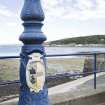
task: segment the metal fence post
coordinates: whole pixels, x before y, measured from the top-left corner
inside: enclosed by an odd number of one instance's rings
[[[95,57],[97,57],[95,53],[94,55],[94,66],[93,70],[94,76],[94,89],[96,89],[96,74],[97,70],[96,72],[97,68],[97,58]]]
[[[42,44],[46,39],[46,38],[42,32],[41,30],[42,24],[43,26],[42,22],[44,19],[44,14],[42,9],[41,6],[40,0],[25,0],[23,8],[21,14],[21,19],[25,22],[23,23],[24,29],[24,31],[20,37],[20,42],[21,40],[24,44],[21,51],[20,70],[20,83],[21,81],[20,93],[18,105],[50,105],[48,98],[48,90],[45,84],[44,83],[43,89],[38,92],[30,91],[30,89],[28,85],[27,86],[26,75],[26,68],[29,61],[29,55],[35,53],[41,53],[39,54],[44,55],[44,48]],[[43,56],[44,65],[46,63]]]

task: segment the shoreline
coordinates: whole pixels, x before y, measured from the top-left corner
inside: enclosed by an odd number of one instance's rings
[[[51,44],[53,45],[43,45],[46,47],[82,47],[80,48],[85,47],[103,47],[101,48],[105,47],[105,44],[85,44],[87,45],[83,44],[75,44],[77,45],[73,44],[75,45],[70,44],[66,45],[67,44],[63,45]]]

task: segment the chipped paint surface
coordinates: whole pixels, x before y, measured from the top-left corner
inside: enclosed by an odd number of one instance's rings
[[[27,84],[30,89],[30,91],[39,92],[41,90],[43,90],[43,88],[45,81],[45,67],[42,59],[41,58],[42,55],[39,53],[34,53],[28,56],[32,57],[31,58],[28,63],[26,69],[26,76]]]

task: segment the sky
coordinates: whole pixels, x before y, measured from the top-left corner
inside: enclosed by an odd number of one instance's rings
[[[42,7],[44,11],[45,15],[44,25],[42,29],[42,30],[47,37],[47,41],[55,40],[60,39],[74,37],[90,35],[105,35],[105,0],[41,0]],[[20,14],[24,1],[25,0],[0,0],[0,44],[21,44],[20,40],[19,42],[19,37],[23,31],[23,29],[22,22],[20,18]]]

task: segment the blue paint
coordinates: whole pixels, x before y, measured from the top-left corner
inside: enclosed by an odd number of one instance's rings
[[[34,52],[38,52],[42,54],[44,54],[44,47],[37,45],[39,46],[29,45],[25,45],[27,46],[23,46],[22,49],[21,56],[20,71],[20,79],[21,85],[20,90],[19,105],[50,105],[48,98],[48,90],[46,86],[47,85],[45,85],[43,90],[38,93],[30,92],[30,91],[27,85],[26,80],[26,66],[28,62],[29,58],[28,55]]]
[[[41,30],[41,29],[43,25],[42,21],[44,20],[44,14],[42,9],[41,6],[40,0],[25,0],[23,8],[21,14],[21,19],[25,22],[23,23],[24,29],[24,31],[20,37],[20,40],[25,44],[42,44],[46,39],[46,38],[42,31]]]
[[[66,57],[67,56],[69,57],[69,56],[85,56],[85,55],[94,55],[95,53],[96,55],[105,54],[105,52],[90,52],[89,53],[87,52],[87,53],[82,52],[80,53],[78,52],[78,53],[68,53],[68,54],[47,54],[48,55],[44,54],[44,57],[46,57],[46,58],[51,58],[51,57]],[[28,47],[30,47],[32,53],[33,50],[32,50],[33,48],[36,47],[36,50],[35,50],[37,52],[43,53],[43,50],[45,50],[43,46],[40,47],[40,52],[39,49],[38,49],[40,45],[24,45],[23,47],[24,47],[24,51],[23,52],[26,51],[28,53]],[[0,56],[0,59],[11,59],[11,58],[20,58],[20,56],[16,56],[14,55],[14,56]],[[24,46],[25,46],[25,47]]]
[[[94,56],[94,66],[93,64],[94,68],[94,71],[93,69],[94,75],[94,89],[96,89],[96,79],[97,67],[97,58],[95,57],[97,57],[95,53]]]
[[[43,90],[42,89],[39,93],[31,92],[28,86],[27,87],[26,76],[26,67],[29,60],[29,54],[36,53],[36,52],[42,54],[43,56],[45,55],[45,51],[43,46],[42,43],[47,39],[41,30],[42,26],[43,26],[42,22],[44,19],[44,15],[43,11],[41,7],[40,0],[25,0],[23,8],[21,14],[21,18],[24,22],[23,25],[24,27],[24,31],[20,37],[20,42],[21,40],[24,44],[21,51],[20,58],[21,56],[20,65],[20,84],[21,82],[20,91],[19,101],[18,105],[50,105],[50,103],[48,97],[48,89],[45,83]],[[45,66],[46,68],[46,62],[45,58],[43,58]]]

